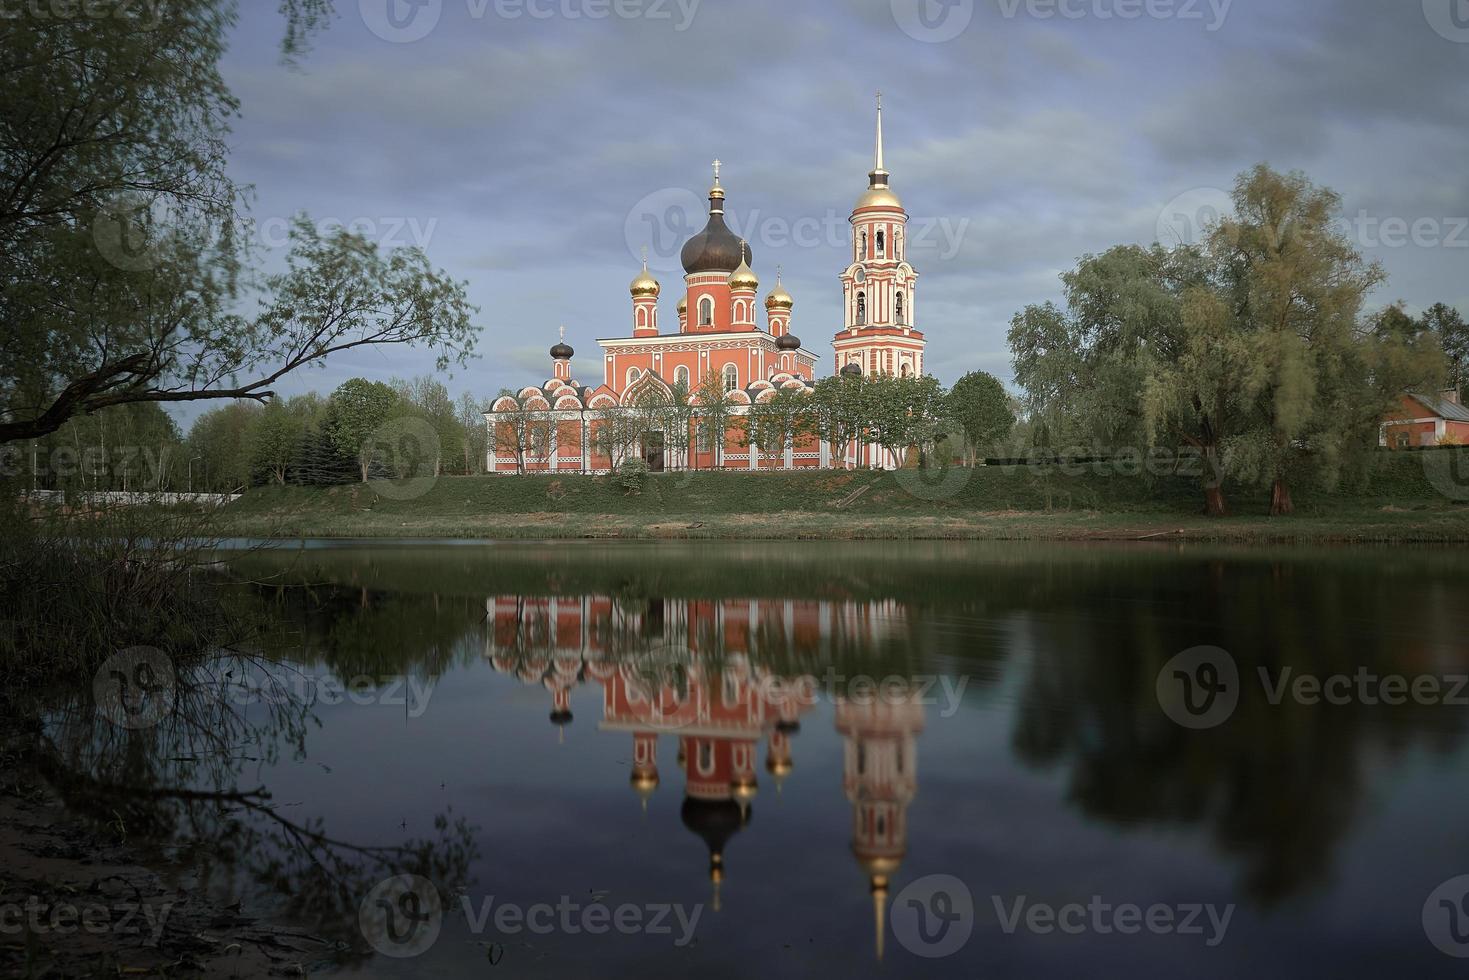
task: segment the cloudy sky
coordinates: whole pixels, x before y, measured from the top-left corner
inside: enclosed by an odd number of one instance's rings
[[[337,17],[297,71],[280,65],[277,5],[248,0],[224,67],[243,108],[234,139],[234,175],[256,187],[252,215],[265,245],[280,245],[286,218],[303,209],[318,221],[353,223],[386,246],[421,245],[435,264],[467,283],[482,329],[481,356],[447,383],[479,397],[549,377],[547,350],[564,322],[581,381],[601,380],[596,338],[630,333],[629,282],[645,245],[662,284],[661,323],[670,331],[682,287],[677,248],[701,225],[711,159],[722,159],[733,227],[751,241],[763,294],[780,264],[796,302],[793,329],[830,369],[849,214],[871,167],[874,91],[884,91],[888,169],[910,215],[910,253],[921,275],[917,307],[933,373],[946,383],[975,368],[1011,379],[1005,328],[1021,306],[1059,297],[1058,274],[1083,255],[1120,243],[1186,239],[1223,203],[1237,173],[1257,162],[1298,170],[1341,193],[1352,236],[1390,275],[1374,302],[1452,303],[1469,313],[1469,0],[412,0],[337,0]],[[433,371],[428,356],[395,349],[356,352],[280,387],[328,389],[352,374],[384,379]]]

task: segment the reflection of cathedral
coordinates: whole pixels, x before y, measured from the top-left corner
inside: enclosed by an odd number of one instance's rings
[[[596,683],[602,688],[603,716],[599,729],[632,735],[631,787],[645,805],[661,784],[657,746],[661,735],[676,737],[684,787],[681,819],[708,847],[714,909],[719,908],[727,845],[751,821],[760,743],[764,742],[765,768],[778,788],[794,768],[792,741],[818,693],[817,679],[806,672],[783,676],[761,665],[773,655],[821,655],[841,637],[862,634],[869,644],[898,617],[886,604],[740,600],[653,600],[630,609],[608,597],[536,598],[495,596],[487,601],[487,656],[498,671],[547,688],[552,698],[551,720],[561,727],[571,722],[570,691],[579,684]],[[868,879],[877,927],[877,956],[882,957],[885,908],[889,885],[906,851],[906,811],[917,790],[916,737],[924,728],[924,707],[913,694],[895,704],[890,696],[855,703],[836,696],[836,728],[845,741],[843,787],[853,809],[851,850]]]

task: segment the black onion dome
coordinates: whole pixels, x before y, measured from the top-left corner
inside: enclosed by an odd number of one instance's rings
[[[717,800],[708,800],[686,797],[681,808],[681,818],[686,827],[703,838],[711,854],[721,854],[727,842],[750,820],[748,811],[742,812],[738,803],[731,799]]]
[[[752,262],[752,254],[749,249],[726,225],[722,210],[711,209],[708,223],[704,229],[689,240],[682,249],[681,260],[686,273],[691,274],[716,271],[730,273],[735,271],[743,258],[747,262]]]
[[[787,333],[777,338],[776,344],[779,349],[792,351],[800,349],[801,344],[799,338],[792,334]]]
[[[571,359],[574,355],[574,349],[562,341],[550,348],[550,355],[553,359],[562,360]]]
[[[861,377],[862,373],[861,368],[854,361],[844,366],[839,373],[843,376],[856,378]]]

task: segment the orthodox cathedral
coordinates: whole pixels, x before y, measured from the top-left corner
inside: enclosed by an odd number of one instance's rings
[[[716,160],[706,227],[687,241],[681,252],[685,291],[677,305],[677,332],[660,330],[658,303],[663,286],[644,268],[631,282],[631,335],[601,340],[604,376],[598,385],[583,384],[571,376],[572,349],[563,339],[550,349],[552,378],[496,400],[486,418],[489,430],[488,472],[601,473],[616,467],[596,434],[610,412],[636,403],[650,393],[669,397],[676,389],[688,393],[696,415],[699,389],[712,375],[726,392],[733,421],[722,446],[700,438],[668,438],[667,432],[642,433],[636,450],[654,471],[670,468],[787,469],[814,467],[885,467],[893,464],[886,451],[857,442],[841,447],[811,436],[771,452],[744,440],[738,419],[782,389],[810,393],[819,359],[792,330],[793,298],[778,279],[764,299],[765,325],[757,323],[759,284],[751,248],[731,231],[725,221],[726,194]],[[906,259],[908,215],[890,185],[884,159],[881,100],[878,96],[874,167],[851,215],[851,261],[841,273],[844,322],[833,338],[833,373],[855,378],[878,375],[918,376],[924,373],[925,338],[915,326],[916,272]],[[544,437],[526,440],[524,421],[529,415],[543,421]]]

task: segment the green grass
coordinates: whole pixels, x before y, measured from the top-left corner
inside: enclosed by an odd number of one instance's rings
[[[1112,539],[1166,537],[1221,541],[1469,541],[1469,508],[1442,497],[1427,478],[1420,454],[1383,454],[1370,472],[1331,493],[1297,488],[1297,515],[1273,520],[1266,515],[1266,494],[1257,488],[1227,488],[1234,517],[1218,521],[1201,517],[1202,494],[1194,477],[1153,478],[1086,471],[987,468],[958,472],[952,485],[926,487],[915,472],[669,473],[649,476],[641,494],[628,494],[612,477],[442,477],[407,500],[396,497],[415,488],[394,483],[321,488],[257,488],[220,513],[220,533],[254,537],[393,537],[570,538],[574,537]]]

